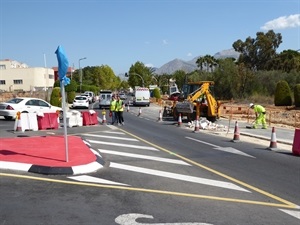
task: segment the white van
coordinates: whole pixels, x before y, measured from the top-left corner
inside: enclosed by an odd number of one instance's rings
[[[99,109],[100,109],[104,108],[109,109],[111,100],[112,100],[112,91],[108,90],[104,90],[106,91],[100,91],[99,98]]]
[[[149,88],[143,87],[136,87],[133,100],[133,105],[136,106],[149,106],[150,104],[150,92]]]

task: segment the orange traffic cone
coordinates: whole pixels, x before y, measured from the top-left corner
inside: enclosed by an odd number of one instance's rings
[[[162,113],[160,109],[159,112],[159,116],[158,121],[161,122],[162,120]]]
[[[139,111],[138,115],[139,117],[142,113],[141,107],[139,107]]]
[[[277,142],[276,138],[275,127],[272,127],[271,139],[270,144],[270,146],[266,149],[273,150],[277,148]]]
[[[15,122],[14,131],[22,131],[21,122],[21,113],[19,112],[18,111],[16,117]]]
[[[199,132],[199,117],[197,116],[196,115],[195,126],[194,132]]]
[[[232,141],[235,142],[239,142],[240,140],[240,135],[239,130],[238,123],[236,120],[234,132],[234,136]]]
[[[178,126],[181,126],[182,122],[181,113],[179,113],[178,122]]]

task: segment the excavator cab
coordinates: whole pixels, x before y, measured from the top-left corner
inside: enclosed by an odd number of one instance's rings
[[[187,84],[183,85],[182,92],[182,101],[178,102],[174,110],[174,118],[175,120],[179,113],[188,117],[188,120],[195,120],[197,116],[200,117],[205,117],[209,120],[213,122],[219,117],[219,104],[212,95],[213,91],[214,81],[201,81],[199,82],[190,82]]]

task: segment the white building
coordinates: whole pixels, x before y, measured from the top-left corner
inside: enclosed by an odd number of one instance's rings
[[[33,68],[28,67],[28,65],[10,59],[0,60],[0,91],[32,91],[45,90],[53,87],[55,80],[54,74],[54,70],[50,68],[37,67]]]

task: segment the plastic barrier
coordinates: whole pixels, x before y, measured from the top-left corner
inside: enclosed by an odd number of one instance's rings
[[[38,128],[39,130],[54,129],[58,129],[59,126],[58,121],[58,116],[60,116],[56,113],[38,113],[37,116]]]
[[[72,111],[66,112],[66,119],[67,127],[83,126],[83,120],[82,115],[80,111],[74,111],[76,110]]]
[[[80,112],[82,113],[83,122],[83,126],[94,125],[98,124],[98,114],[97,112],[93,110],[88,110],[90,111],[84,111]]]
[[[292,151],[294,155],[298,155],[299,157],[300,153],[300,129],[297,129],[296,127],[295,131],[293,145]]]
[[[17,115],[15,122],[14,129],[14,131],[23,131],[21,132],[28,131],[36,131],[38,130],[37,115],[36,113],[22,113],[18,112]]]

